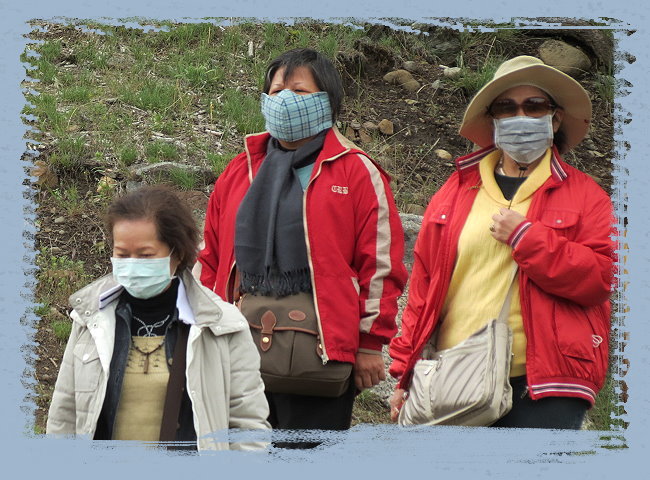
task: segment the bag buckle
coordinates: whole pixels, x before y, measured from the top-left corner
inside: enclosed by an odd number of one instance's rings
[[[261,316],[261,330],[260,349],[265,352],[271,348],[273,331],[277,323],[277,320],[275,315],[272,311],[268,310]]]

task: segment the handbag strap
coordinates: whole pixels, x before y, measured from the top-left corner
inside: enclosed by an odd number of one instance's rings
[[[185,380],[186,354],[189,329],[188,326],[179,322],[178,329],[178,334],[172,360],[163,411],[159,440],[165,442],[172,442],[176,440],[176,436],[181,402],[185,386]]]
[[[515,282],[516,274],[518,269],[518,265],[516,263],[513,269],[509,283],[509,288],[507,293],[503,304],[499,314],[497,318],[497,322],[501,323],[506,324],[508,323],[508,319],[511,301],[513,294],[515,286]]]

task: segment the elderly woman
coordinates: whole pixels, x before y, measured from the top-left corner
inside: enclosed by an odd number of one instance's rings
[[[355,391],[374,386],[385,377],[381,349],[396,333],[397,300],[407,279],[403,263],[403,233],[386,174],[363,152],[341,135],[333,125],[341,109],[343,93],[341,78],[332,63],[313,49],[299,49],[286,52],[271,62],[266,71],[261,106],[268,132],[246,136],[245,151],[233,159],[217,181],[208,206],[204,236],[205,246],[199,257],[202,283],[230,302],[242,294],[241,307],[252,326],[262,357],[262,371],[271,412],[269,419],[273,428],[296,429],[349,429]],[[299,343],[279,343],[284,335],[276,325],[301,333],[310,329],[314,336],[313,346],[302,357],[291,357]],[[323,376],[331,369],[342,369],[343,386],[329,389]],[[296,371],[305,360],[318,363],[311,379]],[[272,367],[291,362],[292,372],[269,373]]]
[[[391,401],[393,420],[402,406],[415,364],[427,346],[439,351],[455,346],[496,317],[510,287],[514,266],[519,266],[507,321],[513,334],[513,355],[510,373],[513,396],[513,410],[492,425],[502,427],[579,428],[587,409],[593,404],[607,373],[610,324],[610,297],[614,250],[612,238],[613,218],[610,198],[589,176],[565,163],[560,156],[578,144],[587,135],[592,109],[588,94],[575,80],[533,57],[521,56],[502,63],[491,81],[474,96],[466,111],[459,133],[482,148],[456,161],[457,170],[433,197],[425,214],[416,246],[408,302],[402,319],[402,335],[392,340],[390,373],[400,379]]]
[[[54,391],[47,421],[47,434],[79,434],[102,440],[179,441],[199,449],[258,448],[259,443],[228,443],[227,429],[268,429],[268,409],[259,372],[259,357],[244,319],[238,310],[198,283],[187,268],[195,262],[199,232],[190,211],[170,190],[162,187],[144,187],[115,200],[108,210],[106,227],[113,240],[113,273],[94,282],[71,296],[73,326]]]

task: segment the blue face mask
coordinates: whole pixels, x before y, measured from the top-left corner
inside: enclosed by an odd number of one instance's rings
[[[134,297],[141,299],[147,299],[155,296],[161,293],[167,288],[171,281],[170,264],[171,253],[170,256],[159,258],[122,258],[112,257],[111,261],[113,268],[113,278],[121,285]]]
[[[290,90],[285,89],[272,96],[263,93],[261,97],[261,109],[266,122],[266,129],[275,139],[291,142],[313,136],[326,129],[332,127],[332,114],[329,99],[327,92],[317,92],[305,95],[299,95]]]

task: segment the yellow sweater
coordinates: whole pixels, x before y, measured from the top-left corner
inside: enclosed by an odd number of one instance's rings
[[[118,409],[116,414],[113,440],[122,440],[159,441],[163,410],[169,377],[164,344],[158,348],[164,338],[163,336],[143,337],[133,336],[126,366]],[[142,354],[134,348],[133,343],[144,352],[150,352],[147,368],[147,373],[144,373],[146,355]]]
[[[511,254],[511,247],[494,239],[489,231],[493,215],[499,212],[499,208],[507,208],[509,203],[504,197],[494,177],[494,169],[500,158],[502,152],[497,150],[482,159],[479,166],[482,184],[459,238],[456,262],[443,308],[436,346],[438,350],[450,348],[463,341],[485,325],[490,320],[497,317],[505,299],[509,285],[509,279],[515,264]],[[526,373],[525,361],[526,341],[521,314],[519,290],[515,288],[509,312],[509,324],[513,332],[513,359],[510,376],[520,376]],[[533,194],[550,176],[550,148],[540,163],[518,189],[513,199],[511,209],[525,216]]]

